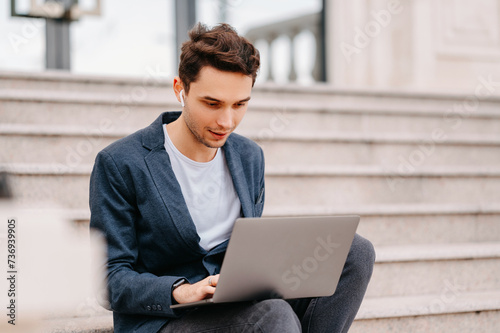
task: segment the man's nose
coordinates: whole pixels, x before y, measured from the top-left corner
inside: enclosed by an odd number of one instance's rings
[[[233,111],[230,105],[221,109],[219,115],[218,113],[217,124],[218,126],[227,129],[231,129],[233,126]]]

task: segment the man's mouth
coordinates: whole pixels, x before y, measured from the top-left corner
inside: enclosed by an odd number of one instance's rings
[[[215,139],[219,140],[224,138],[227,137],[230,132],[216,132],[209,130],[209,131]]]

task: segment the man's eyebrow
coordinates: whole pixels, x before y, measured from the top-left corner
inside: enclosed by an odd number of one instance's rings
[[[250,96],[244,99],[239,101],[239,103],[246,102],[247,102],[252,98]]]
[[[205,96],[203,97],[200,98],[206,100],[217,102],[219,102],[220,104],[221,101],[212,97],[208,96]]]
[[[215,98],[209,96],[205,96],[200,99],[202,99],[211,101],[221,103],[223,102]],[[250,96],[237,102],[238,103],[246,102],[250,100],[251,98]]]

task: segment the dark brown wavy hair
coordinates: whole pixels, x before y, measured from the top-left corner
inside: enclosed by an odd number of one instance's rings
[[[260,64],[260,58],[259,51],[245,38],[238,35],[234,28],[227,24],[220,24],[209,30],[205,24],[198,23],[189,32],[190,39],[182,44],[179,67],[179,76],[184,85],[185,93],[189,92],[190,83],[197,80],[200,70],[205,66],[211,66],[219,70],[224,71],[240,73],[250,76],[253,80],[252,85],[254,84]]]

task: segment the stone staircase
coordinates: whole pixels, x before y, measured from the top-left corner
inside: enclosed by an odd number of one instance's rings
[[[257,141],[266,151],[266,205],[264,214],[270,216],[295,215],[358,214],[362,217],[358,232],[372,241],[376,247],[377,259],[371,285],[350,332],[496,332],[500,326],[500,98],[490,88],[491,96],[459,94],[362,90],[341,90],[323,86],[312,87],[261,85],[254,89],[250,108],[238,131]],[[29,74],[0,72],[0,162],[11,172],[14,193],[21,202],[33,204],[45,201],[57,203],[72,219],[84,226],[88,221],[88,181],[95,154],[109,143],[150,123],[163,111],[180,109],[166,79],[153,76],[142,78],[111,78],[53,73]],[[49,320],[54,326],[50,332],[111,332],[111,319],[108,313],[96,310],[76,318]]]

